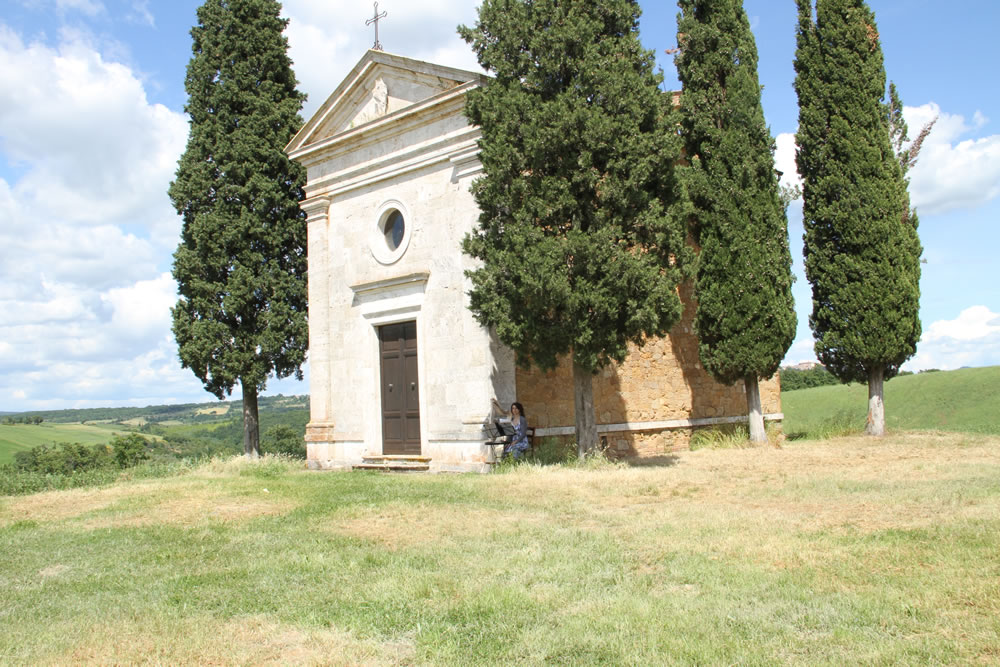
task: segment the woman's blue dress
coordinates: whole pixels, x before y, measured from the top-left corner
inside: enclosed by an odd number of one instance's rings
[[[515,432],[510,442],[504,448],[504,454],[513,454],[515,459],[521,458],[529,448],[529,443],[527,437],[527,423],[524,417],[520,416],[517,422],[511,422]]]

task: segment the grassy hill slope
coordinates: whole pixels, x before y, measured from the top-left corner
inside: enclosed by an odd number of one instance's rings
[[[218,453],[236,453],[242,450],[242,401],[222,402],[216,401],[209,403],[160,406],[148,406],[144,408],[104,408],[18,413],[14,416],[41,416],[45,421],[39,425],[0,425],[0,465],[12,462],[16,453],[44,444],[71,443],[90,445],[108,443],[115,434],[138,430],[149,438],[167,441],[166,450],[180,456],[194,456]],[[271,425],[286,425],[303,434],[308,417],[308,396],[275,396],[260,398],[259,407],[262,437]]]
[[[916,374],[894,378],[885,385],[886,425],[889,430],[935,430],[1000,435],[1000,366]],[[811,388],[782,393],[782,407],[785,415],[784,430],[790,437],[812,436],[834,425],[863,429],[867,413],[867,385],[852,384]]]
[[[12,462],[16,453],[38,446],[64,442],[91,445],[108,443],[116,433],[121,433],[126,429],[114,424],[44,424],[38,425],[15,424],[11,425],[0,425],[0,465]]]

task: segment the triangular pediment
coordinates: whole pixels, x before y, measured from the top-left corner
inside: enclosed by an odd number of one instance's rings
[[[379,51],[369,50],[344,80],[290,142],[286,150],[291,152],[364,125],[470,82],[485,79],[481,74],[433,64]]]

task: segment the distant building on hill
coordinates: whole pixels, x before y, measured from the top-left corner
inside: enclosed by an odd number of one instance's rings
[[[824,368],[823,364],[815,361],[804,361],[793,365],[783,366],[782,369],[790,369],[794,370],[807,371],[812,370],[816,368]]]

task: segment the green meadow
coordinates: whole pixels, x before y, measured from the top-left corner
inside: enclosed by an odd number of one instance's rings
[[[78,443],[86,445],[107,444],[116,433],[122,433],[131,429],[118,424],[43,423],[38,425],[14,424],[0,424],[0,466],[12,462],[16,453],[42,445],[50,445],[54,443]]]
[[[886,426],[888,430],[935,430],[952,432],[1000,435],[1000,366],[949,371],[927,372],[893,378],[885,384]],[[781,393],[784,416],[783,431],[791,438],[814,438],[832,434],[862,431],[867,413],[867,385],[851,384],[816,387]]]
[[[682,451],[664,466],[639,467],[593,462],[587,465],[517,465],[489,475],[402,475],[306,471],[301,464],[270,458],[252,464],[237,458],[206,463],[182,476],[0,499],[0,545],[5,561],[0,578],[0,664],[340,664],[344,665],[679,664],[996,664],[1000,659],[1000,437],[911,433],[874,440],[858,437],[788,442],[781,448]]]

